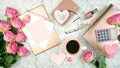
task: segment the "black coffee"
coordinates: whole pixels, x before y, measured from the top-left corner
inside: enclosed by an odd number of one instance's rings
[[[80,47],[79,48],[79,43],[77,41],[73,40],[72,40],[68,42],[66,46],[68,52],[72,54],[73,54],[77,53]]]

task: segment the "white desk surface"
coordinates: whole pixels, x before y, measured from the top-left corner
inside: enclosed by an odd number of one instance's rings
[[[54,63],[50,60],[50,56],[52,53],[56,53],[63,52],[63,50],[61,46],[63,45],[61,44],[58,45],[58,46],[51,49],[43,53],[36,56],[33,55],[31,51],[29,46],[27,44],[26,47],[30,50],[30,54],[26,57],[21,58],[17,63],[12,66],[12,68],[94,68],[94,66],[88,63],[83,62],[81,58],[81,54],[77,57],[75,57],[71,63],[69,63],[65,61],[64,61],[62,65],[59,66]],[[50,17],[51,17],[50,14],[57,6],[62,0],[0,0],[0,19],[4,19],[4,15],[3,15],[6,8],[8,6],[12,7],[16,9],[21,13],[25,12],[26,10],[31,9],[39,5],[43,4],[45,7]],[[120,0],[72,0],[80,7],[80,11],[79,9],[78,13],[81,17],[82,12],[86,12],[90,10],[92,10],[96,7],[100,10],[104,8],[107,4],[112,3],[119,8],[120,8]],[[80,30],[80,31],[65,35],[67,34],[64,33],[64,29],[66,29],[67,27],[67,29],[72,27],[72,28],[76,27],[78,23],[82,23],[83,22],[78,22],[72,23],[73,20],[77,18],[77,15],[76,15],[64,26],[60,26],[56,21],[52,22],[55,23],[55,27],[61,41],[64,41],[65,38],[70,37],[77,37],[81,42],[83,46],[87,46],[89,48],[93,48],[83,39],[82,34],[82,33],[85,29]],[[106,60],[107,68],[120,68],[120,60],[119,62],[120,56],[120,51],[119,51],[114,58],[110,59],[108,59]],[[95,14],[97,15],[93,17],[87,22],[92,22],[92,20],[94,20],[96,16],[100,15],[99,14]]]

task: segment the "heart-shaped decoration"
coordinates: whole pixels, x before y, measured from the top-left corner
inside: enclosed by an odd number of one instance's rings
[[[61,11],[59,10],[55,10],[54,12],[54,16],[57,21],[61,24],[62,24],[68,19],[69,15],[69,14],[68,10]]]
[[[117,44],[112,44],[111,46],[109,45],[105,45],[104,47],[105,51],[109,57],[110,58],[114,57],[114,55],[118,52],[119,48],[119,45]]]
[[[31,17],[30,15],[25,15],[23,18],[23,22],[26,23],[30,23]]]
[[[50,58],[50,59],[58,65],[61,65],[65,58],[65,54],[63,53],[61,53],[57,54],[53,53]]]

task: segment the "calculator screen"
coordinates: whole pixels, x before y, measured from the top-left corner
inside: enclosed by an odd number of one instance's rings
[[[117,38],[117,29],[115,28],[112,28],[108,29],[96,30],[97,37],[97,41],[100,42],[110,41],[118,39]]]

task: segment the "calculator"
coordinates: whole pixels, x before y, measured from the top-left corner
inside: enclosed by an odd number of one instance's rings
[[[96,30],[97,41],[99,42],[112,41],[117,39],[118,32],[117,34],[117,28],[108,28],[110,29],[106,29]]]

